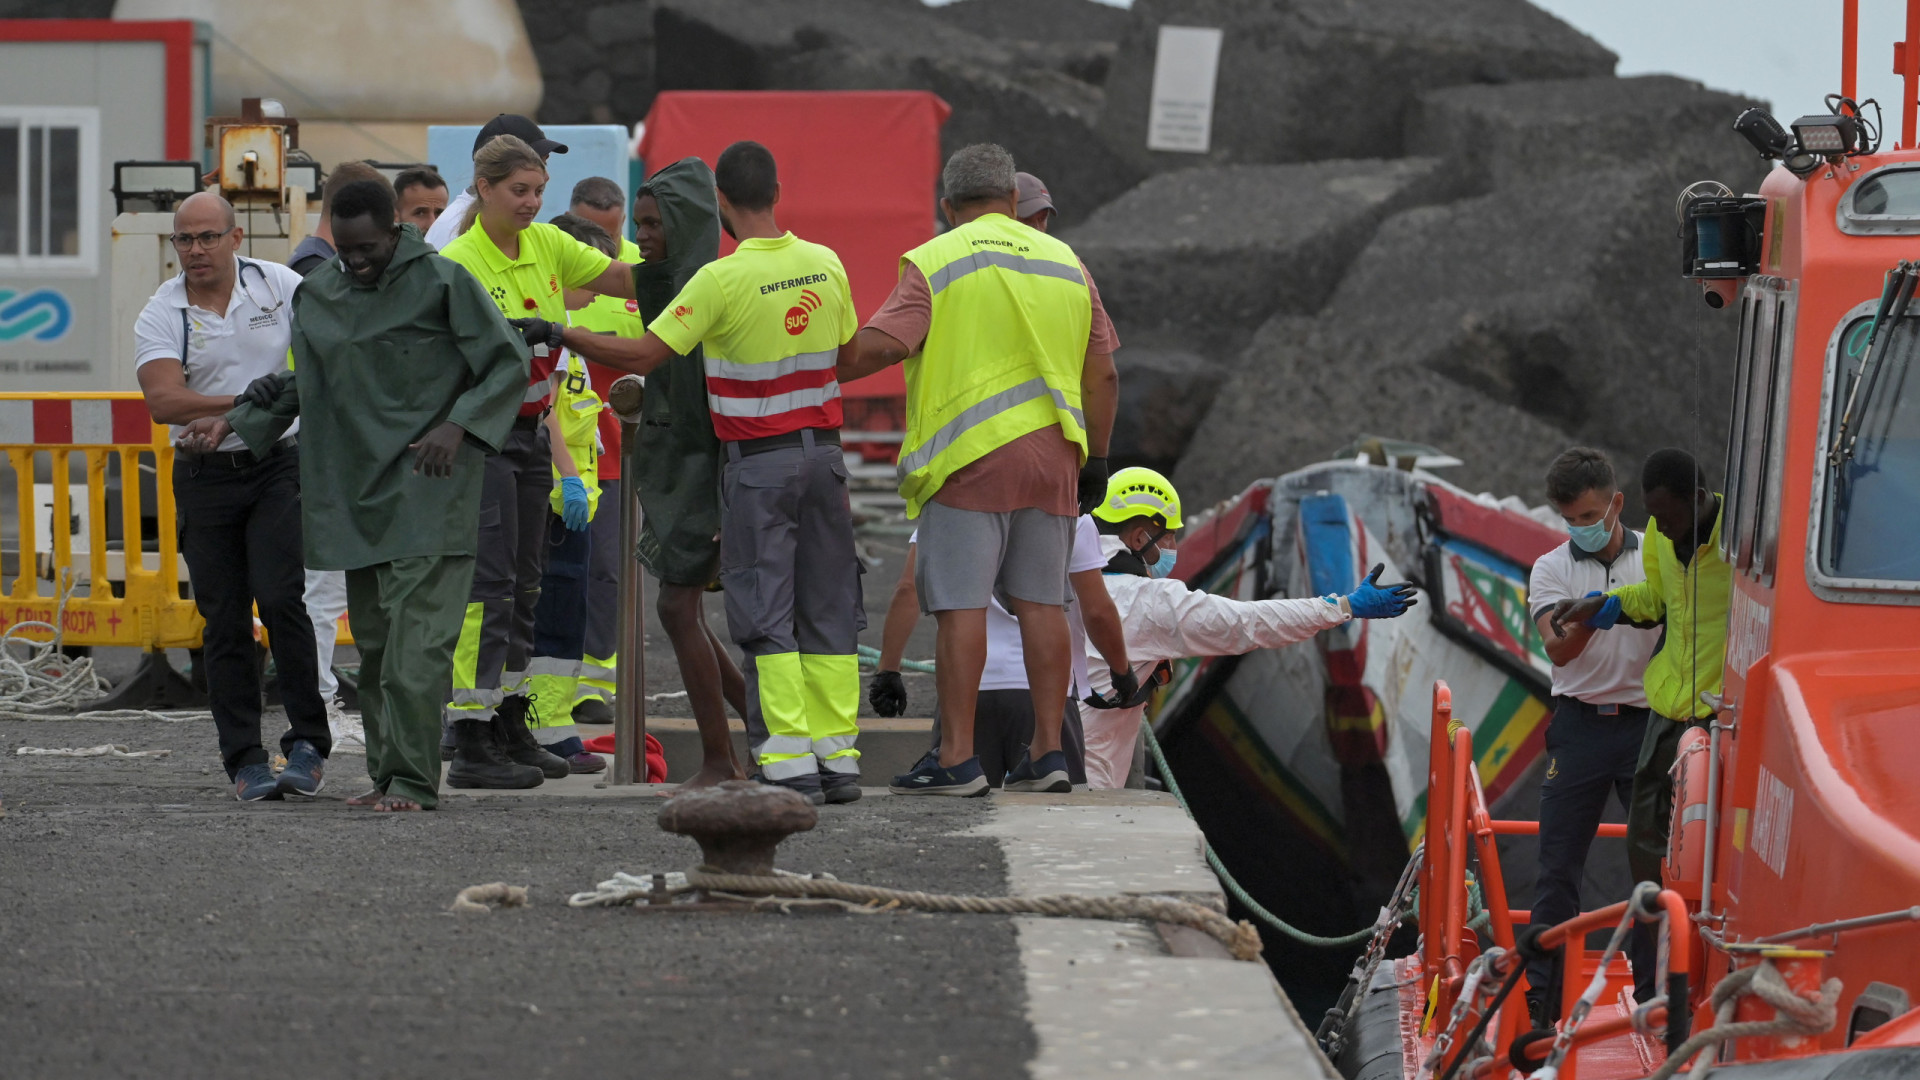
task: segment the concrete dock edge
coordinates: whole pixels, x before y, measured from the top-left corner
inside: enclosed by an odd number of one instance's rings
[[[1143,924],[1023,916],[1016,920],[1030,1021],[1040,1045],[1028,1073],[1037,1080],[1128,1077],[1279,1078],[1283,1080],[1328,1080],[1336,1076],[1265,964],[1234,961],[1202,935],[1163,934]],[[994,795],[988,821],[972,832],[995,837],[1005,853],[1010,894],[1168,894],[1224,908],[1219,882],[1203,859],[1199,829],[1165,793],[1115,790],[1062,796]]]

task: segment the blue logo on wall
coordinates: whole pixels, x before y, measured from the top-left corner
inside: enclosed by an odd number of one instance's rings
[[[48,289],[36,289],[23,294],[0,286],[0,342],[14,341],[26,338],[46,342],[58,340],[69,330],[72,320],[71,305],[61,293]]]

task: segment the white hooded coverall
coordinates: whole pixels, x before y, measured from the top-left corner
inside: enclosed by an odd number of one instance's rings
[[[1350,620],[1349,608],[1342,596],[1241,601],[1191,589],[1182,581],[1110,573],[1103,578],[1122,622],[1127,652],[1136,676],[1144,682],[1158,662],[1188,657],[1234,655],[1295,644]],[[1125,787],[1146,705],[1123,709],[1100,709],[1080,702],[1085,739],[1086,771],[1091,789]],[[1112,690],[1107,665],[1088,643],[1089,679],[1095,692],[1105,698]],[[1101,536],[1102,550],[1110,557],[1123,547],[1117,537]]]

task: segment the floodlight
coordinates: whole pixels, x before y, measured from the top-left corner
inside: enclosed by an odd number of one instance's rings
[[[1791,136],[1769,112],[1757,107],[1744,110],[1733,123],[1733,130],[1745,138],[1763,158],[1776,159],[1784,157],[1792,145]]]
[[[114,191],[117,213],[138,212],[171,212],[179,201],[202,190],[201,165],[196,161],[123,161],[114,163]]]
[[[1792,128],[1797,145],[1802,151],[1823,156],[1838,156],[1854,151],[1859,130],[1858,121],[1853,117],[1829,113],[1804,116],[1794,121]]]

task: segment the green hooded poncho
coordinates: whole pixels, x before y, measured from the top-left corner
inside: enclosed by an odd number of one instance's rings
[[[298,415],[299,419],[305,565],[314,570],[353,570],[407,557],[476,555],[483,457],[499,448],[511,428],[529,378],[528,349],[471,273],[437,254],[412,225],[404,225],[393,259],[373,286],[360,285],[333,259],[306,277],[292,298],[294,374],[270,410],[243,403],[226,415],[235,430],[257,453],[272,445]],[[415,473],[411,444],[448,419],[467,431],[450,478],[431,478]]]
[[[699,348],[674,358],[648,375],[633,471],[624,475],[636,486],[646,521],[635,554],[663,583],[706,586],[717,577],[721,512],[719,482],[723,449],[714,431],[707,401],[703,351]],[[688,157],[657,171],[639,190],[656,198],[669,251],[665,260],[635,267],[636,298],[646,323],[651,325],[700,267],[718,258],[720,227],[713,173],[700,158]]]

